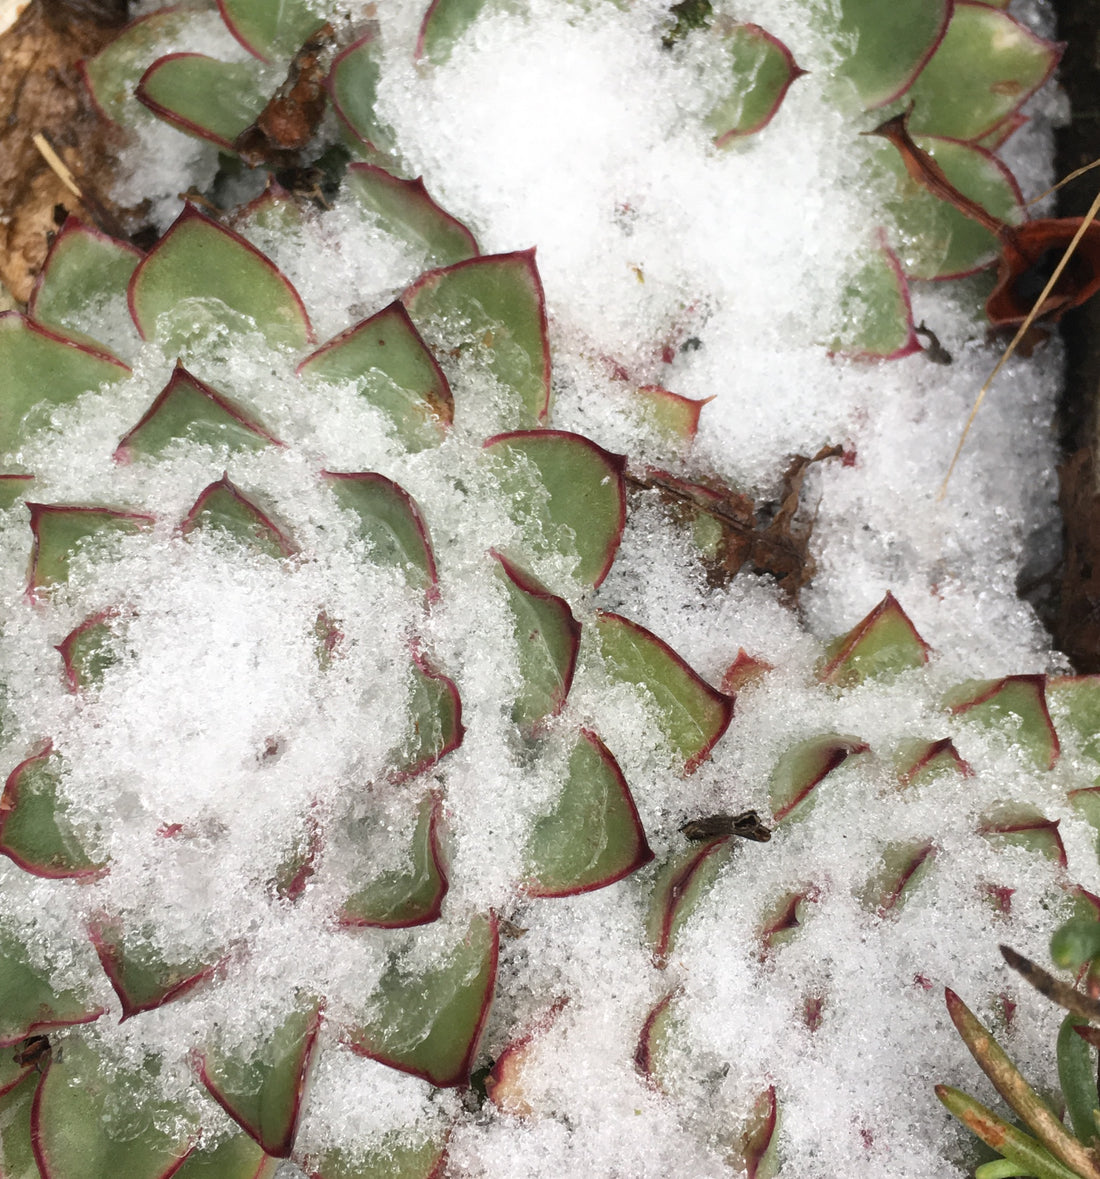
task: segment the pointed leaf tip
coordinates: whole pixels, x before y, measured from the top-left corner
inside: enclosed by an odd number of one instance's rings
[[[613,681],[632,684],[647,691],[652,701],[657,725],[675,756],[681,760],[685,774],[691,774],[704,762],[729,725],[733,714],[733,700],[710,686],[670,647],[650,631],[617,614],[598,612],[596,626],[606,671]]]
[[[527,565],[538,568],[541,558],[554,555],[573,559],[574,577],[594,587],[600,585],[611,568],[620,545],[626,519],[625,456],[609,452],[581,435],[555,430],[532,430],[502,433],[485,440],[484,449],[498,461],[498,483],[508,500],[509,515],[520,528],[517,550]]]
[[[507,409],[510,426],[531,427],[539,425],[548,413],[551,393],[549,340],[544,292],[532,249],[505,254],[477,256],[424,274],[400,296],[414,322],[437,348],[466,350],[483,359],[491,375],[512,395]]]
[[[283,446],[257,420],[209,385],[194,377],[178,359],[170,379],[135,426],[122,437],[114,453],[115,462],[128,463],[137,455],[155,455],[176,439],[187,438],[213,445],[227,445],[231,450],[252,449],[265,445]]]
[[[828,660],[818,677],[825,683],[848,687],[872,679],[891,679],[902,672],[927,664],[931,649],[924,641],[892,593],[888,592],[881,602],[851,630],[831,643],[827,649]]]
[[[234,317],[245,316],[275,346],[299,349],[314,339],[309,319],[298,292],[269,259],[236,232],[229,230],[190,204],[186,204],[177,219],[136,268],[130,280],[128,296],[132,316],[142,338],[159,337],[167,351],[180,351],[196,330],[193,310],[173,316],[181,304],[186,308],[192,299],[200,302],[209,318],[208,329],[224,326],[236,331],[240,326]]]
[[[539,897],[564,897],[603,888],[623,879],[653,859],[636,806],[625,779],[613,756],[594,731],[582,729],[571,753],[565,783],[552,810],[535,821],[524,853],[530,876],[523,889],[528,895]]]
[[[324,1002],[316,1001],[304,1009],[292,1011],[276,1030],[262,1050],[253,1060],[214,1050],[196,1054],[195,1062],[201,1082],[227,1114],[272,1157],[287,1158],[292,1152],[324,1010]]]
[[[353,1052],[422,1078],[441,1088],[467,1084],[495,987],[499,949],[499,922],[495,915],[473,918],[464,938],[440,967],[410,977],[395,963],[386,971],[374,996],[371,1017],[350,1033]]]
[[[490,550],[503,574],[514,623],[521,683],[512,711],[513,720],[530,731],[563,709],[573,679],[580,643],[581,627],[565,599],[552,594],[539,581],[495,550]]]
[[[209,485],[202,491],[180,526],[181,535],[188,536],[197,529],[213,529],[227,534],[248,548],[276,558],[288,558],[297,551],[290,539],[260,508],[229,480],[226,474],[221,479]]]
[[[194,963],[174,964],[167,962],[158,950],[138,937],[128,936],[121,922],[102,915],[93,919],[88,928],[89,937],[102,967],[122,1006],[121,1024],[137,1015],[160,1007],[184,996],[215,974],[220,962],[204,965]]]

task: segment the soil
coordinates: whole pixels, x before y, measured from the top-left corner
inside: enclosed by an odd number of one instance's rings
[[[116,160],[110,128],[94,109],[82,81],[78,63],[108,43],[126,18],[126,0],[34,0],[1,39],[3,68],[0,72],[0,282],[18,304],[27,301],[55,230],[70,212],[116,236],[126,236],[121,224],[125,213],[113,207],[106,197]],[[35,134],[42,136],[68,169],[79,195],[63,181],[35,143]]]
[[[1100,300],[1094,299],[1063,318],[1063,336],[1067,352],[1065,389],[1059,407],[1058,427],[1063,459],[1060,475],[1064,558],[1047,619],[1059,648],[1068,654],[1079,673],[1100,673],[1100,458],[1097,454],[1100,387]],[[1056,173],[1062,177],[1100,157],[1100,0],[1055,0],[1059,39],[1068,43],[1060,66],[1060,80],[1071,101],[1071,121],[1056,134]],[[1059,216],[1085,215],[1100,183],[1100,169],[1068,184],[1059,195]]]

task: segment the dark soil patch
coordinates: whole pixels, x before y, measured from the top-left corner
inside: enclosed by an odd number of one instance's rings
[[[1059,406],[1058,426],[1063,454],[1060,503],[1063,515],[1064,561],[1049,619],[1057,645],[1068,654],[1079,672],[1100,672],[1100,492],[1098,488],[1097,433],[1100,422],[1097,410],[1100,393],[1100,300],[1095,299],[1070,313],[1062,321],[1067,354],[1065,387]],[[1060,81],[1070,97],[1072,121],[1056,135],[1056,172],[1062,177],[1100,157],[1100,0],[1056,0],[1059,39],[1068,43],[1060,70]],[[1100,184],[1100,170],[1067,185],[1060,193],[1059,216],[1084,216]]]

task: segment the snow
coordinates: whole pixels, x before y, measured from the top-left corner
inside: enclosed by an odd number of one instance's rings
[[[1062,359],[1058,343],[1005,367],[943,498],[938,493],[971,403],[998,354],[985,337],[976,282],[914,285],[914,307],[953,358],[940,366],[923,353],[881,363],[831,354],[839,292],[873,244],[877,211],[864,175],[868,148],[830,99],[829,52],[791,4],[731,3],[730,12],[785,39],[807,73],[763,132],[720,153],[698,124],[709,97],[687,48],[668,55],[653,34],[662,4],[568,6],[535,0],[524,14],[487,13],[439,68],[411,64],[419,5],[384,12],[381,112],[437,202],[471,227],[485,253],[535,247],[550,319],[556,401],[551,423],[687,477],[713,475],[764,501],[776,495],[790,456],[841,443],[855,461],[815,464],[807,481],[816,574],[793,612],[764,575],[712,588],[686,537],[650,497],[638,498],[613,572],[597,593],[569,595],[582,625],[599,609],[619,611],[662,637],[713,685],[742,648],[777,669],[741,693],[732,727],[694,776],[679,773],[637,692],[609,688],[597,655],[585,646],[559,732],[594,724],[622,766],[658,860],[684,845],[677,827],[700,814],[768,809],[767,776],[786,747],[821,732],[859,734],[872,748],[829,777],[811,813],[762,844],[741,843],[685,928],[665,969],[656,969],[642,935],[653,869],[585,896],[529,902],[517,892],[524,839],[553,794],[553,774],[515,740],[508,712],[515,657],[500,584],[483,552],[510,528],[478,451],[494,419],[468,415],[440,449],[403,456],[349,387],[328,386],[300,401],[290,358],[251,347],[193,357],[200,377],[241,402],[287,445],[240,457],[182,442],[157,463],[113,464],[113,448],[167,380],[173,359],[147,346],[130,381],[61,411],[23,449],[40,501],[140,505],[158,516],[153,534],[125,538],[106,561],[82,560],[45,611],[22,604],[29,536],[21,509],[0,516],[0,586],[10,607],[0,659],[13,723],[2,734],[10,766],[47,735],[67,752],[66,795],[113,870],[95,884],[47,886],[3,865],[0,913],[64,948],[49,961],[59,980],[80,979],[89,953],[76,932],[99,909],[149,919],[165,954],[230,954],[223,982],[117,1027],[118,1002],[100,974],[94,997],[113,1013],[86,1032],[123,1061],[151,1048],[178,1063],[213,1025],[241,1045],[275,1026],[288,996],[321,991],[330,998],[320,1060],[298,1143],[303,1153],[448,1125],[452,1173],[530,1178],[724,1176],[756,1097],[773,1084],[780,1100],[780,1177],[964,1175],[969,1146],[931,1094],[937,1080],[990,1096],[943,1010],[945,984],[994,1021],[1003,994],[1019,1004],[1006,1041],[1037,1087],[1052,1085],[1057,1011],[1009,974],[996,951],[1000,940],[1043,962],[1047,937],[1069,908],[1066,881],[1100,890],[1094,835],[1064,797],[1100,771],[1080,756],[1039,772],[1005,739],[943,712],[943,692],[963,679],[1066,669],[1015,584],[1022,567],[1050,555],[1056,530],[1052,409]],[[354,1019],[395,945],[431,960],[489,907],[526,932],[503,943],[501,976],[479,1059],[494,1057],[559,995],[570,1002],[525,1061],[524,1090],[535,1114],[463,1113],[461,1097],[350,1054],[339,1040],[340,1019]],[[404,831],[415,790],[383,784],[387,754],[403,728],[411,633],[417,629],[462,694],[466,740],[431,772],[446,795],[453,885],[440,923],[404,934],[338,931],[332,922],[361,854],[340,823],[366,812]],[[322,340],[383,307],[426,265],[338,200],[336,210],[283,239],[252,233],[300,290]],[[312,474],[319,468],[383,471],[426,508],[440,570],[440,602],[431,612],[355,545],[350,524]],[[935,652],[928,668],[841,694],[814,681],[825,641],[853,626],[891,589]],[[285,525],[303,554],[287,562],[249,557],[209,536],[179,537],[174,525],[224,468]],[[52,648],[93,608],[121,602],[120,662],[87,699],[64,692]],[[162,194],[157,217],[170,220],[183,180],[214,165],[174,130],[144,124],[133,176]],[[976,834],[978,819],[1003,799],[1032,802],[1061,825],[1069,868]],[[626,393],[651,382],[709,402],[684,459],[638,428]],[[888,842],[932,840],[934,867],[902,908],[879,918],[858,899]],[[318,873],[297,906],[273,902],[268,881],[314,807],[335,834]],[[903,739],[949,736],[976,772],[901,792],[890,759]],[[633,1054],[647,1012],[674,989],[675,1035],[658,1085],[639,1077]],[[1027,196],[1047,185],[1051,93],[1008,155]],[[758,949],[762,915],[785,892],[818,890],[800,935],[763,958]],[[346,636],[333,673],[317,667],[312,627],[323,608]],[[486,376],[451,365],[457,400],[490,405]],[[1015,890],[1008,917],[990,905],[989,885]],[[167,1091],[187,1091],[187,1071],[166,1070]],[[821,1026],[808,1026],[806,1000],[821,1000]]]

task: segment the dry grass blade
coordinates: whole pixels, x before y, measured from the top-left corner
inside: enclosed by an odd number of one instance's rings
[[[1053,1155],[1084,1179],[1100,1179],[1100,1164],[1091,1151],[1069,1133],[1047,1103],[1035,1092],[991,1034],[955,993],[947,988],[945,995],[951,1019],[974,1058],[1004,1099]]]
[[[1100,166],[1100,157],[1088,164],[1076,169],[1064,177],[1054,185],[1027,202],[1025,207],[1029,208],[1056,192],[1072,181]]]
[[[976,416],[988,392],[997,376],[1028,332],[1061,276],[1080,242],[1100,211],[1100,193],[1098,193],[1027,316],[1019,326],[1013,338],[978,393],[953,456],[947,473],[939,490],[938,499],[942,500],[946,495],[948,485]]]
[[[76,183],[72,173],[58,155],[44,134],[36,133],[32,138],[33,143],[51,169],[69,191],[79,199],[83,199],[83,195]]]

